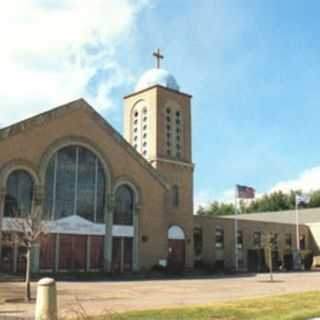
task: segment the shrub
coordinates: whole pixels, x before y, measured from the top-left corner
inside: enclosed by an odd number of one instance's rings
[[[155,264],[157,265],[153,265],[151,268],[152,273],[153,272],[157,272],[164,273],[167,271],[167,267],[162,266],[158,264]]]
[[[293,257],[292,252],[288,251],[287,250],[284,254],[283,259],[284,268],[288,271],[292,271],[293,269]]]
[[[304,267],[305,270],[310,270],[312,266],[313,262],[313,252],[310,250],[301,250],[300,253],[301,263]]]
[[[222,260],[219,260],[215,261],[215,262],[213,266],[213,271],[216,272],[224,272],[224,261]]]

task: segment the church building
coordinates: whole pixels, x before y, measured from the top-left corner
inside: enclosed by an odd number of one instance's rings
[[[182,91],[173,75],[160,67],[160,52],[153,53],[157,59],[157,67],[147,71],[141,76],[133,92],[124,97],[123,123],[124,131],[123,136],[119,133],[83,99],[76,100],[0,130],[0,272],[24,272],[26,247],[15,240],[15,236],[20,230],[15,222],[32,213],[39,211],[47,232],[32,249],[32,272],[106,272],[111,273],[142,272],[161,267],[176,272],[200,267],[212,270],[249,270],[258,271],[265,270],[261,252],[265,250],[264,237],[270,233],[275,244],[274,261],[282,263],[294,248],[309,249],[318,255],[320,251],[320,209],[304,212],[299,226],[297,226],[294,212],[218,217],[195,216],[193,210],[193,181],[194,165],[192,161],[191,126],[191,95]]]
[[[14,220],[36,210],[41,212],[48,228],[48,233],[32,251],[32,268],[34,272],[90,271],[125,272],[148,270],[157,265],[175,269],[191,269],[193,265],[193,173],[191,138],[191,95],[181,91],[174,76],[159,66],[161,56],[159,52],[154,54],[157,58],[157,68],[146,71],[139,80],[133,92],[124,97],[124,135],[120,134],[83,99],[76,100],[0,130],[0,250],[1,254],[0,271],[17,272],[25,269],[25,247],[12,240],[15,230]]]

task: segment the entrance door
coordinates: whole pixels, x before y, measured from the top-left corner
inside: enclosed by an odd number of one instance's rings
[[[104,251],[103,253],[104,247],[104,237],[102,236],[90,236],[90,268],[93,269],[103,269],[104,257]]]
[[[113,237],[112,254],[112,271],[115,272],[128,272],[132,271],[133,251],[133,238],[123,237]]]
[[[178,273],[182,272],[184,270],[185,264],[185,239],[183,230],[178,226],[171,226],[168,232],[168,268],[169,272]]]
[[[40,248],[40,269],[43,270],[54,270],[55,256],[56,242],[56,238],[55,234],[51,234],[49,235],[43,239],[41,239]]]
[[[60,235],[60,242],[59,265],[59,269],[66,270],[86,270],[86,250],[87,236],[79,235],[67,235],[63,234],[65,235]]]

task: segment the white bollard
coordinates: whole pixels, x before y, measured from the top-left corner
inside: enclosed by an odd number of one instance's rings
[[[43,278],[38,282],[37,291],[36,305],[35,320],[57,320],[57,302],[56,283],[54,279],[50,278]]]

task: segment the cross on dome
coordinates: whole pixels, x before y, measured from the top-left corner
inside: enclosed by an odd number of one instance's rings
[[[165,69],[160,68],[161,59],[164,59],[164,57],[161,53],[159,48],[151,54],[156,58],[156,67],[146,71],[143,74],[139,79],[137,84],[135,88],[135,92],[140,91],[153,86],[158,85],[177,91],[179,91],[179,86],[174,76]]]
[[[156,65],[159,70],[160,66],[160,60],[165,58],[163,57],[165,56],[161,55],[159,47],[156,52],[153,52],[153,55],[156,59]]]

